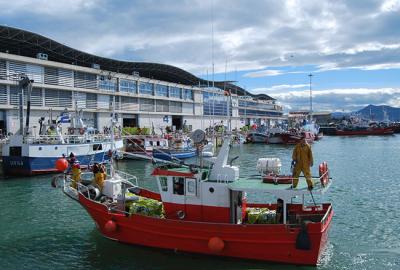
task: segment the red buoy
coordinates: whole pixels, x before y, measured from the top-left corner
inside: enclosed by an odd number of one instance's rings
[[[225,245],[223,240],[221,238],[217,237],[211,237],[208,242],[208,246],[209,250],[213,252],[213,253],[217,253],[221,252],[224,248]]]
[[[104,227],[105,231],[110,232],[110,233],[116,231],[117,227],[117,226],[116,222],[112,220],[109,220],[105,223]]]
[[[68,162],[65,158],[61,158],[57,160],[56,160],[55,164],[55,168],[60,172],[61,172],[65,171],[68,167]]]

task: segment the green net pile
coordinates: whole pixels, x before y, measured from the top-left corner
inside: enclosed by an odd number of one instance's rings
[[[270,210],[267,208],[247,208],[246,212],[247,214],[247,223],[252,224],[275,224],[276,222],[276,211],[274,210]]]
[[[129,213],[130,215],[134,214],[138,214],[147,216],[158,217],[163,218],[164,216],[163,206],[162,203],[156,200],[151,199],[138,196],[136,196],[137,200],[129,202]]]

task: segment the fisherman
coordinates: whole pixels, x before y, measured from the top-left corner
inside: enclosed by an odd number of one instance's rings
[[[95,163],[93,167],[94,181],[95,184],[99,187],[100,191],[102,191],[104,184],[104,182],[106,178],[105,166],[103,165],[98,164],[100,163]]]
[[[75,189],[77,188],[77,184],[81,181],[81,168],[79,162],[76,160],[74,164],[72,164],[72,168],[71,171],[72,177],[71,175],[72,182],[71,187],[75,188]]]
[[[67,158],[69,166],[67,172],[68,173],[70,173],[72,171],[73,165],[77,162],[78,162],[76,158],[74,153],[72,152],[71,152],[68,159]]]
[[[292,166],[294,166],[293,175],[293,188],[296,188],[298,184],[300,174],[302,171],[306,179],[309,191],[313,189],[313,183],[311,175],[310,169],[313,165],[313,156],[311,146],[307,144],[305,135],[303,133],[301,141],[295,146],[293,151],[292,158]]]

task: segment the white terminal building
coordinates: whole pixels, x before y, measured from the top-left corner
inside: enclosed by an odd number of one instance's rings
[[[20,88],[17,83],[23,73],[34,81],[31,96],[31,106],[30,125],[34,133],[40,118],[51,113],[54,120],[65,111],[82,110],[85,122],[101,131],[109,124],[114,96],[116,101],[115,108],[121,124],[125,127],[153,127],[156,132],[167,126],[181,129],[184,124],[190,129],[205,128],[222,122],[227,126],[230,113],[232,129],[255,123],[268,125],[275,121],[283,118],[283,110],[276,100],[264,94],[254,95],[229,82],[214,82],[214,88],[210,87],[213,83],[174,66],[164,64],[120,61],[97,56],[77,50],[35,33],[6,26],[0,26],[0,128],[3,133],[15,133],[19,128],[18,108]]]

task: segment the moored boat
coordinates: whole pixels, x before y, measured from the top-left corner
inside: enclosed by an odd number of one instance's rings
[[[69,176],[65,175],[64,192],[69,196],[77,200],[88,212],[95,222],[99,230],[105,237],[124,243],[188,252],[305,265],[316,265],[326,243],[329,229],[333,215],[332,205],[327,203],[308,205],[303,198],[311,193],[301,181],[297,189],[292,189],[289,184],[264,183],[261,177],[252,179],[239,177],[239,168],[227,163],[231,138],[227,137],[211,167],[179,164],[156,167],[152,174],[157,177],[158,192],[150,191],[137,185],[136,181],[127,181],[135,177],[113,170],[111,166],[102,192],[95,192],[93,197],[92,187],[80,183],[75,190],[71,185],[72,181]],[[265,197],[265,201],[253,203],[247,201],[247,193],[254,195],[268,193],[279,200],[271,205]],[[331,184],[328,177],[313,189],[314,195],[323,194]],[[303,199],[299,202],[295,202],[294,197]]]
[[[370,127],[366,128],[362,127],[351,127],[353,128],[349,128],[337,129],[333,135],[342,136],[353,136],[374,135],[390,135],[394,134],[393,128],[389,127]]]
[[[124,139],[125,143],[125,151],[124,158],[131,159],[152,159],[154,149],[167,150],[168,148],[168,139],[163,138],[159,136],[153,135],[131,135],[133,136],[128,136]]]
[[[267,133],[255,131],[251,131],[247,134],[246,138],[246,142],[249,143],[268,143],[268,140],[269,136]]]

